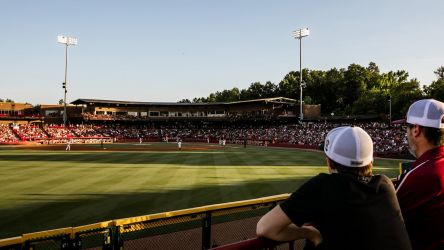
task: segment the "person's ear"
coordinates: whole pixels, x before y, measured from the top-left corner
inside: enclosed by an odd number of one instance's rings
[[[418,137],[421,133],[422,131],[419,125],[416,124],[410,129],[412,134],[414,137]]]

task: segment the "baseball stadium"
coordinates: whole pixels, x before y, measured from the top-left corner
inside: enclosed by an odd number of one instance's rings
[[[320,105],[304,105],[304,123],[299,122],[299,102],[291,98],[275,97],[232,102],[206,103],[162,103],[88,99],[78,99],[67,105],[35,105],[1,102],[0,129],[0,178],[3,188],[0,204],[0,248],[5,249],[219,249],[266,249],[276,247],[284,249],[301,249],[305,241],[277,242],[256,237],[256,224],[260,217],[290,194],[311,177],[327,171],[322,147],[325,134],[333,128],[344,125],[355,125],[366,129],[374,141],[376,159],[373,172],[395,178],[399,173],[399,159],[407,155],[407,144],[402,125],[388,123],[375,116],[335,117],[322,117]]]
[[[442,31],[444,1],[314,1],[304,0],[258,1],[254,0],[232,1],[193,0],[189,1],[25,1],[0,1],[1,47],[0,82],[0,250],[288,250],[444,250],[444,35]]]

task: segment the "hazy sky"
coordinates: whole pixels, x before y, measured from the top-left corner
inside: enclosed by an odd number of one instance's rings
[[[63,97],[65,49],[63,45],[56,42],[57,35],[68,35],[78,38],[78,46],[68,47],[68,102],[81,98],[141,101],[157,101],[174,102],[184,98],[207,96],[212,92],[236,87],[245,89],[253,82],[267,82],[279,83],[288,72],[299,69],[299,42],[291,36],[293,30],[308,27],[311,33],[309,37],[303,39],[303,68],[326,70],[334,67],[343,68],[355,62],[366,67],[371,60],[377,64],[382,72],[402,69],[408,71],[411,78],[416,78],[423,84],[429,84],[436,79],[433,71],[444,64],[444,0],[374,0],[370,1],[344,0],[327,1],[313,0],[194,0],[122,1],[74,0],[68,1],[28,0],[1,0],[0,7],[0,98],[10,98],[17,102],[29,102],[33,104],[53,104]]]

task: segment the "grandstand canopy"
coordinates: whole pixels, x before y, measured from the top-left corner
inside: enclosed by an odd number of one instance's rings
[[[238,119],[247,117],[249,119],[268,119],[271,117],[285,116],[286,118],[295,117],[295,111],[299,102],[291,98],[280,97],[228,102],[192,103],[154,102],[126,101],[110,100],[88,99],[79,99],[70,103],[81,106],[82,112],[87,119],[118,119],[122,118],[129,119],[147,120],[154,119],[165,119],[169,120],[180,119]]]
[[[189,103],[167,102],[149,102],[127,101],[110,100],[90,99],[85,99],[81,98],[71,102],[71,104],[78,105],[96,106],[100,105],[113,106],[135,106],[139,107],[144,106],[215,106],[220,106],[242,104],[258,104],[265,103],[288,104],[297,104],[298,101],[290,98],[280,97],[275,97],[273,98],[266,98],[249,100],[232,102],[222,102],[200,103]]]

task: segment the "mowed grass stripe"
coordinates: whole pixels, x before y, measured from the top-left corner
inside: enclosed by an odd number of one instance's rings
[[[182,186],[175,187],[180,192],[184,194],[176,199],[170,199],[170,206],[178,206],[184,208],[191,207],[194,203],[196,198],[203,200],[207,200],[208,199],[207,195],[214,195],[199,191],[206,185],[204,179],[208,172],[212,172],[213,170],[207,166],[203,165],[205,161],[202,161],[202,158],[208,157],[208,155],[204,157],[198,157],[194,154],[181,154],[177,156],[182,158],[182,166],[185,166],[180,169],[175,177],[183,178],[180,182]],[[194,168],[184,167],[187,166],[192,166],[194,165],[200,166]]]
[[[214,179],[220,187],[218,193],[220,197],[218,197],[218,201],[227,201],[230,197],[238,201],[237,197],[242,196],[248,197],[248,191],[245,186],[241,183],[239,174],[237,170],[233,167],[232,162],[229,158],[230,152],[226,149],[223,154],[214,155],[213,158],[217,166],[214,169]],[[237,186],[236,192],[234,194],[232,189],[226,186],[232,184],[236,184]],[[238,164],[241,165],[245,162],[239,161]]]
[[[123,183],[116,181],[105,188],[104,193],[90,194],[92,195],[83,200],[78,205],[74,206],[70,209],[70,213],[65,216],[58,218],[54,223],[61,225],[69,223],[73,221],[77,221],[79,215],[83,216],[82,220],[88,221],[89,220],[98,221],[99,218],[103,220],[112,219],[113,211],[119,208],[121,204],[126,203],[130,196],[125,195],[129,193],[122,193],[119,195],[115,195],[120,193],[116,192]],[[133,174],[129,171],[126,173],[130,173],[127,178],[131,178]],[[110,183],[114,180],[110,179]]]
[[[248,157],[245,156],[243,160],[252,163],[258,163],[256,159],[260,159],[260,163],[264,165],[250,166],[251,169],[238,168],[239,174],[242,176],[250,176],[248,188],[252,194],[261,194],[272,195],[277,193],[290,192],[294,191],[296,186],[298,186],[313,176],[321,172],[325,171],[326,167],[319,167],[315,166],[305,167],[297,166],[294,158],[302,159],[301,157],[296,155],[302,151],[292,149],[286,150],[277,150],[274,148],[264,148],[262,147],[250,153]],[[301,162],[308,162],[317,164],[321,164],[318,158],[322,156],[318,153],[308,153]],[[307,152],[303,152],[302,154],[307,154]],[[305,159],[306,156],[309,160]]]
[[[69,181],[61,179],[58,175],[51,175],[64,181],[64,184],[47,181],[36,183],[33,190],[29,190],[29,187],[25,187],[20,193],[16,194],[13,198],[15,201],[15,209],[8,210],[0,215],[1,224],[18,223],[18,226],[28,226],[26,221],[20,219],[25,218],[32,218],[31,221],[38,224],[52,223],[65,215],[65,213],[71,208],[64,206],[74,199],[69,190],[76,186],[76,181]],[[1,209],[8,209],[8,207],[4,207]],[[58,174],[63,175],[60,171]]]
[[[94,192],[92,197],[94,201],[86,200],[72,209],[70,215],[65,216],[55,221],[58,224],[65,224],[75,220],[79,215],[83,214],[83,219],[86,220],[90,219],[92,220],[100,218],[108,219],[111,213],[112,215],[114,210],[118,210],[119,204],[126,203],[131,197],[124,194],[135,192],[128,184],[132,182],[138,175],[137,170],[143,169],[138,163],[144,161],[142,154],[137,154],[129,153],[127,154],[119,154],[117,156],[127,160],[125,164],[118,164],[114,163],[111,167],[106,167],[110,164],[103,164],[106,172],[102,173],[103,178],[100,182],[96,182],[95,185],[89,185],[89,190]],[[96,189],[101,186],[100,190]]]
[[[66,185],[73,183],[75,183],[71,185],[76,185],[77,180],[87,174],[85,171],[81,171],[78,169],[66,166],[62,163],[57,164],[52,162],[48,163],[44,162],[38,162],[34,163],[45,166],[42,171],[36,172],[32,171],[31,173],[22,172],[22,181],[12,182],[9,183],[8,194],[19,195],[49,194],[54,193],[62,195],[66,194],[65,190],[59,192],[57,189],[59,189]],[[26,178],[27,175],[30,178]],[[52,171],[50,170],[52,166]]]
[[[231,169],[226,167],[229,162],[226,158],[225,149],[221,151],[206,153],[197,159],[196,159],[194,154],[192,159],[188,158],[184,163],[188,165],[197,163],[199,166],[192,169],[194,173],[192,177],[194,184],[188,188],[184,189],[181,193],[183,193],[185,198],[182,199],[185,204],[189,207],[220,203],[226,200],[226,196],[224,193],[226,189],[225,183],[228,181],[233,181],[233,177],[227,174]],[[237,186],[237,193],[243,187]],[[184,168],[191,170],[188,166]],[[223,174],[218,173],[221,170]],[[177,205],[183,206],[183,204],[179,204]]]
[[[273,193],[277,191],[273,183],[265,180],[271,179],[282,178],[280,171],[281,167],[277,166],[283,158],[282,156],[277,157],[275,154],[270,154],[267,148],[259,148],[258,150],[250,153],[249,156],[244,158],[244,161],[255,164],[258,164],[258,166],[251,166],[248,168],[238,168],[239,176],[248,176],[249,178],[247,181],[248,185],[246,185],[249,191],[249,198],[256,198],[258,193],[268,192],[269,193]],[[285,172],[288,172],[288,167],[285,167]]]
[[[100,190],[96,190],[92,187],[86,184],[90,178],[95,179],[98,177],[108,178],[108,175],[119,176],[108,169],[99,169],[80,167],[71,164],[69,162],[39,162],[38,164],[54,168],[51,174],[29,178],[26,184],[20,184],[15,199],[26,201],[28,204],[19,216],[22,217],[40,217],[45,218],[57,225],[56,221],[61,218],[66,218],[66,209],[73,209],[67,205],[73,200],[80,199],[76,191],[86,186],[89,192],[103,192],[103,184]],[[63,203],[64,205],[53,208],[55,204]],[[14,217],[9,216],[7,220],[14,220]],[[48,205],[52,209],[47,209]],[[31,205],[35,202],[38,204]],[[75,157],[80,157],[76,155]]]
[[[28,179],[27,183],[19,185],[21,189],[20,194],[16,199],[19,200],[24,200],[29,203],[30,198],[40,203],[40,199],[44,201],[44,205],[58,201],[65,202],[69,200],[78,198],[78,194],[73,193],[80,187],[85,186],[84,183],[80,184],[79,180],[86,181],[90,175],[93,179],[102,176],[109,179],[107,175],[120,176],[107,169],[104,172],[103,169],[86,168],[70,165],[69,162],[40,162],[37,164],[58,169],[49,175],[41,175],[34,178]],[[34,205],[32,210],[28,205],[27,213],[32,216],[39,216],[40,211],[46,212],[38,205]],[[59,218],[63,218],[65,216],[58,216],[60,211],[52,211],[49,217],[55,221]],[[86,187],[90,191],[97,191],[90,187]],[[96,174],[96,170],[99,170],[103,173]],[[103,185],[102,188],[99,192],[103,192]],[[19,216],[27,216],[22,214]],[[61,212],[60,215],[64,215]]]
[[[147,169],[146,164],[138,164],[147,161],[147,154],[141,154],[119,155],[125,159],[132,159],[125,164],[121,164],[112,167],[116,172],[125,171],[128,175],[118,180],[107,180],[107,183],[115,187],[115,189],[101,190],[105,193],[99,197],[98,201],[92,207],[89,203],[79,208],[73,213],[80,213],[87,212],[88,216],[86,220],[90,219],[95,221],[112,219],[145,214],[149,211],[146,207],[149,207],[153,200],[147,199],[147,195],[143,195],[143,192],[164,192],[163,188],[165,185],[165,178],[169,179],[174,175],[174,171],[168,171],[168,168],[163,165],[156,168],[148,167]],[[168,177],[161,178],[160,173],[169,173]],[[163,162],[167,163],[173,158],[165,158]],[[158,185],[152,185],[155,181],[159,181]],[[137,185],[135,182],[142,183],[142,186]],[[104,186],[100,182],[97,186]],[[72,218],[66,217],[68,221]],[[120,173],[115,176],[122,176]],[[63,220],[58,222],[62,224]],[[153,201],[158,205],[157,201]]]
[[[40,187],[53,186],[53,188],[63,188],[65,183],[75,182],[76,183],[80,181],[88,180],[90,176],[96,177],[101,175],[96,174],[96,171],[100,170],[93,167],[94,165],[98,165],[95,160],[96,158],[92,158],[88,155],[71,155],[73,156],[66,155],[62,156],[65,161],[47,162],[43,161],[38,164],[53,169],[52,173],[44,176],[50,178],[50,180],[47,180],[48,183],[43,182],[34,187]],[[82,159],[82,162],[84,157],[88,159],[88,165],[79,164],[70,160],[71,159]],[[60,185],[53,185],[55,184],[62,184]]]
[[[195,186],[194,176],[199,173],[199,169],[187,167],[187,161],[191,163],[194,160],[190,160],[190,155],[185,152],[178,152],[170,154],[162,154],[162,158],[159,158],[156,165],[159,170],[156,176],[153,176],[146,181],[144,185],[151,186],[145,191],[150,192],[142,198],[146,201],[141,208],[135,208],[135,210],[142,211],[145,215],[150,209],[158,207],[158,204],[162,204],[167,207],[173,207],[178,205],[187,205],[190,198],[185,193],[178,197],[171,197],[167,194],[179,190],[183,190],[187,192]],[[124,207],[129,207],[138,201],[129,201]],[[134,210],[134,207],[129,209]]]

